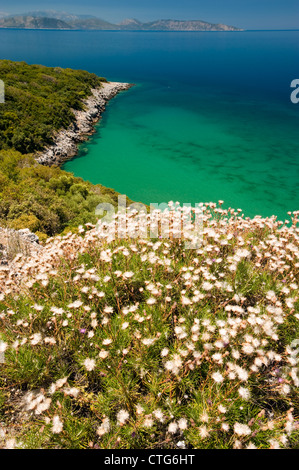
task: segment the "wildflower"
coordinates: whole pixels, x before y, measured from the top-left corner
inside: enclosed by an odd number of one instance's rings
[[[184,430],[187,429],[188,425],[187,420],[185,418],[181,418],[178,422],[178,426],[180,430]]]
[[[54,337],[48,337],[44,338],[44,341],[45,343],[53,345],[56,344],[56,341]]]
[[[223,431],[228,431],[229,429],[229,425],[226,423],[222,423],[221,427]]]
[[[125,272],[124,274],[123,272],[123,277],[126,279],[128,279],[132,277],[133,275],[134,277],[134,272]]]
[[[164,420],[164,416],[162,411],[160,410],[162,409],[158,409],[154,411],[153,414],[156,418],[162,422]]]
[[[42,338],[42,335],[40,333],[36,333],[31,336],[31,344],[34,345],[35,345],[41,342]]]
[[[213,284],[212,284],[208,282],[204,282],[202,285],[203,290],[209,291],[210,290],[214,287]]]
[[[96,363],[94,359],[90,359],[88,358],[84,361],[84,365],[87,370],[88,371],[92,371],[95,367]]]
[[[251,429],[247,425],[236,422],[234,426],[234,432],[237,434],[241,436],[250,435],[251,433]]]
[[[113,307],[105,306],[105,308],[103,310],[104,313],[108,314],[113,313]]]
[[[156,340],[156,338],[146,338],[142,340],[142,343],[147,346],[149,346],[153,344]]]
[[[212,355],[212,358],[216,363],[221,364],[223,363],[222,355],[219,353],[214,353],[216,354]]]
[[[174,374],[177,375],[182,365],[182,361],[179,355],[177,354],[176,353],[173,357],[173,360],[167,361],[165,364],[165,368],[170,371]]]
[[[185,441],[178,441],[177,443],[177,447],[182,448],[180,449],[185,449]]]
[[[167,348],[163,348],[161,352],[161,356],[164,357],[168,355],[169,351],[169,349]]]
[[[168,428],[168,432],[172,434],[175,434],[178,428],[178,426],[176,422],[173,422],[169,424]]]
[[[246,370],[242,369],[242,368],[237,366],[236,369],[237,374],[240,380],[243,381],[247,381],[248,379],[248,374]]]
[[[248,400],[250,397],[250,392],[247,388],[243,387],[240,387],[238,391],[239,395],[245,400]]]
[[[152,427],[154,423],[153,419],[149,416],[147,417],[146,417],[143,423],[143,426],[149,428],[151,428]]]
[[[7,439],[5,443],[5,447],[3,448],[8,449],[15,449],[16,445],[17,445],[16,440],[15,438],[10,438],[12,439]]]
[[[103,349],[102,349],[99,354],[99,357],[102,359],[108,358],[107,357],[109,354],[109,352]]]
[[[184,305],[188,305],[192,304],[192,301],[186,297],[184,295],[181,300],[183,306]]]
[[[46,398],[44,401],[38,404],[37,404],[35,412],[37,415],[42,413],[47,410],[50,406],[51,402],[51,400],[50,398]]]
[[[199,428],[199,433],[202,439],[207,439],[205,438],[209,437],[209,431],[205,425],[204,425]]]
[[[110,431],[111,428],[109,418],[107,417],[105,418],[104,418],[100,426],[98,427],[97,432],[98,435],[101,436],[105,434]]]
[[[289,385],[288,384],[284,384],[281,388],[280,392],[282,395],[286,395],[290,393],[290,389],[291,390]]]
[[[269,441],[270,447],[270,449],[280,449],[280,447],[281,447],[279,442],[278,441],[274,439],[270,439]]]
[[[254,349],[252,345],[248,343],[244,343],[246,344],[243,344],[242,350],[245,354],[249,355],[253,353],[254,351]]]
[[[68,308],[72,308],[76,309],[81,307],[83,304],[83,302],[78,300],[68,305]]]
[[[129,418],[129,414],[126,410],[122,409],[117,414],[117,424],[119,425],[123,425]]]
[[[59,379],[55,382],[55,387],[57,388],[61,388],[67,381],[67,377],[63,377],[65,378]]]
[[[246,448],[247,449],[256,449],[258,448],[254,445],[255,444],[250,441],[247,445]]]
[[[108,338],[107,338],[103,340],[102,343],[104,345],[108,345],[112,343],[112,339]]]
[[[31,307],[37,311],[41,312],[44,308],[44,306],[36,304]]]
[[[8,344],[6,342],[0,341],[0,353],[2,353],[6,351]]]
[[[205,412],[200,416],[200,420],[203,422],[207,422],[206,423],[209,421],[209,417],[207,413]]]
[[[212,374],[212,376],[213,380],[217,383],[221,383],[224,379],[221,373],[219,371]]]
[[[227,410],[226,407],[222,406],[224,405],[219,405],[218,408],[219,412],[225,414]]]
[[[63,424],[58,415],[55,415],[52,420],[53,425],[52,426],[52,433],[54,434],[58,434],[62,431],[63,427]]]
[[[236,449],[242,449],[242,442],[238,440],[235,440],[233,448]]]
[[[138,414],[142,414],[144,412],[144,408],[139,404],[137,404],[136,407],[136,413]]]
[[[70,387],[72,388],[67,388],[63,390],[66,394],[74,397],[75,398],[77,397],[79,393],[79,389],[78,389],[74,387]]]

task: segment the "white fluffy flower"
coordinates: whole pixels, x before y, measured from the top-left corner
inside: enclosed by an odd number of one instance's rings
[[[212,374],[212,376],[213,380],[217,383],[221,383],[224,379],[221,373],[219,371]]]
[[[63,428],[63,424],[58,415],[56,415],[53,417],[52,424],[52,432],[53,434],[57,434],[61,432]]]
[[[239,395],[245,400],[248,400],[250,397],[250,392],[247,388],[243,387],[240,387],[238,391]]]
[[[101,436],[105,434],[110,431],[111,425],[110,427],[110,422],[108,417],[107,417],[103,419],[102,424],[98,427],[97,432],[98,435]]]
[[[168,432],[172,434],[176,433],[176,432],[178,428],[178,426],[176,422],[173,422],[169,424],[168,428]]]
[[[239,435],[242,436],[250,435],[251,433],[251,429],[247,425],[236,422],[234,426],[234,432]]]
[[[122,409],[117,414],[117,424],[121,425],[125,424],[125,423],[129,418],[129,414],[126,410]]]

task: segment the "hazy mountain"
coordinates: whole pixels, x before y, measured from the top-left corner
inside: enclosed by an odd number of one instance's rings
[[[0,19],[0,28],[41,29],[64,29],[87,30],[128,30],[151,31],[240,31],[241,29],[235,27],[222,24],[214,24],[199,20],[189,20],[191,21],[166,19],[143,23],[136,19],[127,19],[118,24],[113,24],[102,19],[87,15],[76,15],[63,12],[58,12],[54,10],[47,10],[45,11],[39,11],[31,12],[26,14],[4,17]]]
[[[95,16],[89,15],[77,15],[65,12],[59,12],[55,10],[45,10],[43,11],[36,11],[23,13],[23,16],[45,17],[59,19],[66,22],[84,19],[96,18]]]
[[[175,31],[232,31],[241,30],[235,27],[221,24],[214,24],[199,20],[193,20],[189,21],[183,20],[176,20],[169,19],[165,20],[159,20],[143,24],[143,29],[150,30]]]
[[[145,25],[138,20],[136,19],[125,19],[125,20],[120,23],[119,22],[120,29],[125,30],[143,30]]]
[[[72,29],[87,30],[118,30],[122,29],[118,26],[110,23],[104,20],[97,18],[91,18],[87,19],[78,19],[71,21],[68,22]]]

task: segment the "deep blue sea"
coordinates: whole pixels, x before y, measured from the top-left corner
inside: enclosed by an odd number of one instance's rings
[[[176,201],[191,203],[225,200],[225,207],[241,208],[246,215],[277,216],[284,221],[288,210],[299,210],[299,104],[292,104],[290,97],[292,80],[299,79],[299,31],[197,32],[105,32],[0,30],[0,58],[24,61],[29,63],[89,70],[112,81],[126,81],[137,85],[112,100],[90,141],[81,145],[78,156],[64,165],[64,169],[95,183],[111,187],[134,200],[146,203]]]

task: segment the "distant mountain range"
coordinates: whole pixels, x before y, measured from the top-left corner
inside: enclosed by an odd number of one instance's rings
[[[136,19],[127,19],[118,24],[113,24],[97,17],[86,15],[75,15],[63,12],[58,12],[51,10],[39,11],[26,13],[21,15],[7,16],[0,18],[0,28],[35,29],[75,30],[109,30],[120,31],[124,30],[129,31],[242,31],[242,29],[222,24],[214,24],[199,20],[193,20],[189,21],[183,20],[174,20],[170,19],[164,20],[159,20],[143,23]]]

